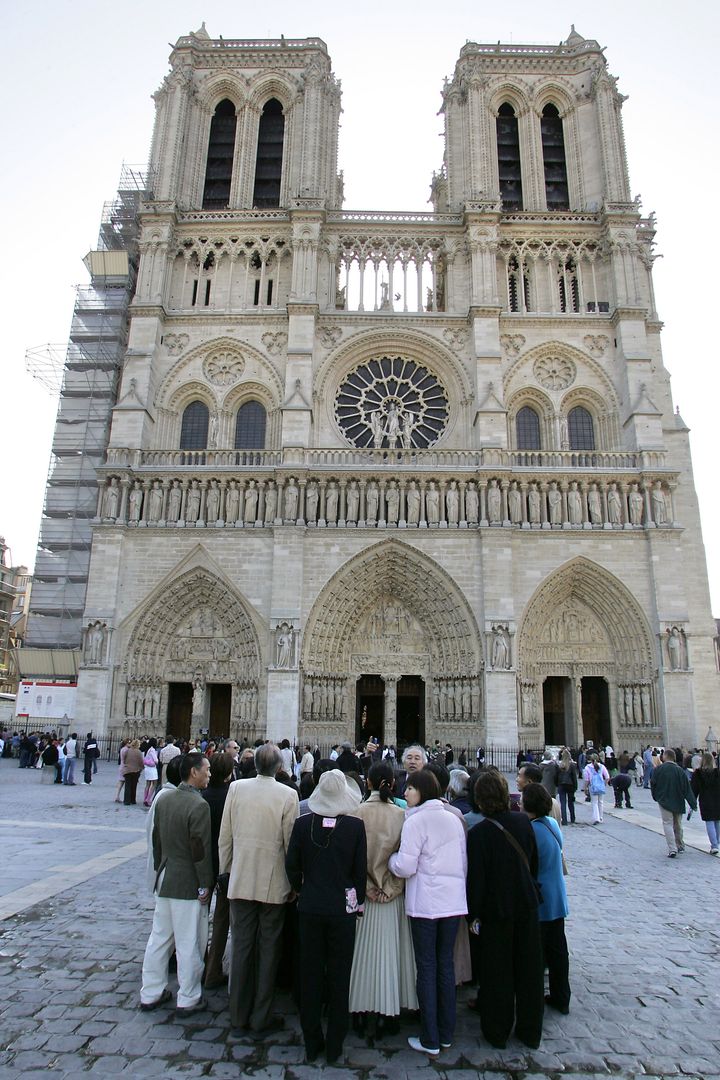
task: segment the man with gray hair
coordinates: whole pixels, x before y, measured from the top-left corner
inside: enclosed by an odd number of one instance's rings
[[[299,813],[298,798],[295,789],[274,780],[282,762],[281,750],[273,743],[265,743],[255,750],[256,777],[232,782],[225,803],[219,838],[219,873],[230,873],[228,892],[232,941],[229,995],[230,1016],[233,1026],[259,1039],[283,1027],[283,1019],[271,1015],[277,967],[280,959],[286,902],[291,898],[291,888],[285,872],[285,857],[294,823]]]
[[[402,770],[396,774],[396,791],[399,797],[403,796],[409,774],[424,768],[428,761],[428,755],[424,748],[418,744],[410,744],[404,751],[401,758]]]

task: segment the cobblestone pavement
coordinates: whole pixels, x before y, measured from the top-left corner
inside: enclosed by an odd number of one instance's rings
[[[688,851],[668,861],[656,810],[647,791],[634,791],[635,811],[606,811],[604,826],[589,826],[589,806],[578,804],[578,824],[565,829],[571,914],[568,921],[573,997],[570,1016],[547,1013],[541,1050],[530,1051],[512,1039],[506,1051],[495,1051],[483,1041],[476,1018],[464,1005],[470,991],[460,991],[459,1020],[454,1046],[432,1062],[406,1048],[406,1035],[416,1033],[412,1026],[372,1047],[354,1033],[347,1038],[344,1067],[306,1067],[296,1013],[290,999],[280,994],[277,1005],[286,1017],[286,1030],[258,1045],[231,1036],[225,991],[211,991],[209,1012],[179,1022],[171,1009],[145,1015],[138,1010],[141,960],[151,921],[152,901],[144,889],[144,810],[112,803],[116,768],[103,762],[92,786],[61,787],[40,783],[40,775],[0,761],[0,808],[3,866],[0,884],[0,1077],[161,1077],[174,1078],[254,1076],[266,1080],[404,1080],[405,1076],[467,1080],[480,1076],[534,1080],[561,1075],[568,1080],[594,1075],[720,1077],[720,931],[717,924],[720,859],[711,857],[703,825],[695,817],[687,829]]]

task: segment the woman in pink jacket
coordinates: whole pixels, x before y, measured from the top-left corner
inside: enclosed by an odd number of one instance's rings
[[[400,850],[389,857],[388,868],[398,877],[407,879],[405,904],[410,923],[417,969],[417,993],[421,1018],[421,1036],[407,1039],[412,1049],[434,1056],[451,1045],[456,1021],[456,999],[453,951],[460,920],[467,912],[465,879],[467,866],[465,834],[461,820],[444,807],[437,778],[429,771],[424,769],[409,775],[405,792],[408,808],[402,831]]]

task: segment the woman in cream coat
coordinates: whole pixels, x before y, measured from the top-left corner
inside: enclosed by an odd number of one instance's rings
[[[401,1009],[418,1010],[415,986],[416,974],[411,935],[404,904],[404,882],[389,871],[388,858],[399,849],[405,813],[393,801],[394,772],[389,763],[379,762],[371,766],[367,779],[369,797],[354,814],[363,820],[366,829],[368,862],[365,915],[357,927],[351,977],[349,1007],[352,1014],[368,1014],[376,1035],[378,1018],[384,1018],[386,1032],[392,1031],[395,1026],[390,1018],[398,1018]]]

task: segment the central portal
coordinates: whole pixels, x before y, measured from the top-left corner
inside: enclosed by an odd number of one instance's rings
[[[382,745],[384,737],[385,703],[385,683],[383,678],[376,674],[364,674],[357,680],[356,693],[356,711],[355,738],[356,742],[366,741],[373,737]]]

